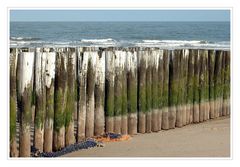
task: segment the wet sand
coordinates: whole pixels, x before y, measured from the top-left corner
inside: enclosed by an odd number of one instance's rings
[[[90,149],[86,150],[82,150],[65,155],[64,157],[230,157],[230,117],[222,117],[217,119],[207,121],[203,123],[187,125],[182,128],[178,128],[170,130],[165,131],[161,131],[157,133],[140,134],[133,136],[130,140],[126,141],[106,143],[104,147],[97,147]]]

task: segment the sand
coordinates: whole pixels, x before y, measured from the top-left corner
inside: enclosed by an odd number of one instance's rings
[[[142,134],[134,135],[130,140],[126,141],[106,143],[104,147],[97,147],[90,149],[86,150],[82,150],[68,154],[64,155],[64,157],[230,157],[230,117],[219,117],[219,118],[201,123],[188,125],[181,128],[179,128],[157,132],[158,133]]]

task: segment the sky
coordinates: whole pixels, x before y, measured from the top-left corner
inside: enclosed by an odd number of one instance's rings
[[[15,9],[10,11],[10,21],[230,21],[230,10],[23,10]]]

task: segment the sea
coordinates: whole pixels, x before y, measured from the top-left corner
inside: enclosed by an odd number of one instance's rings
[[[132,47],[136,46],[143,47],[176,48],[211,48],[230,49],[230,36],[231,38],[230,29],[230,22],[10,22],[10,47],[45,47],[60,46],[58,47],[77,46],[114,47]]]

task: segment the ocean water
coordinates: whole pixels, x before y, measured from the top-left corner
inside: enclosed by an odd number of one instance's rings
[[[168,48],[179,48],[183,47],[196,48],[219,48],[230,49],[230,22],[10,22],[10,43],[11,47],[26,47],[37,46],[41,47],[46,46],[97,46],[101,47],[114,46],[128,47],[137,46],[151,47]]]

